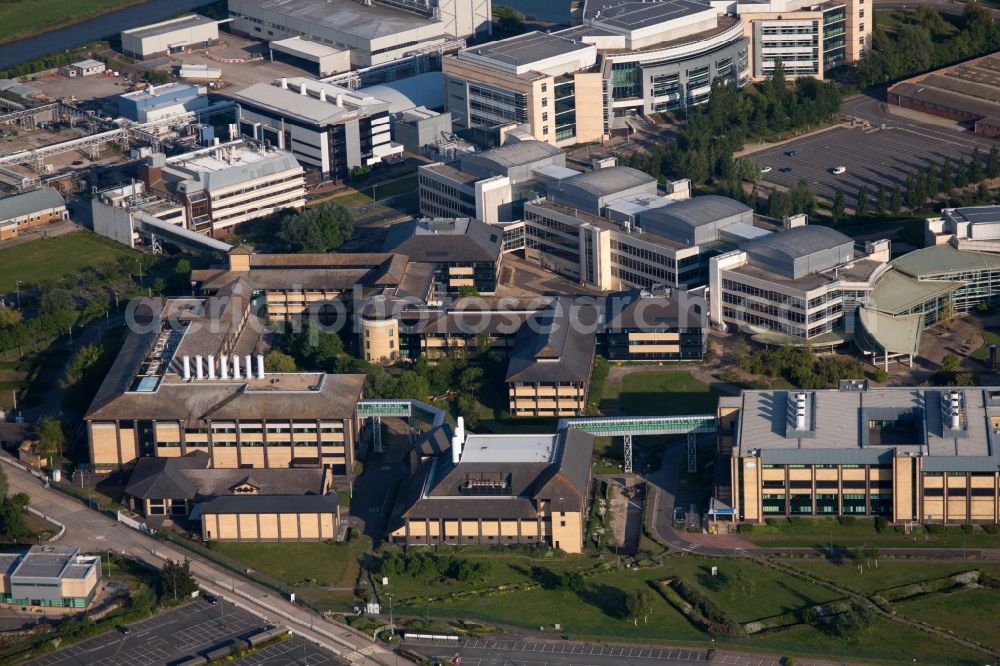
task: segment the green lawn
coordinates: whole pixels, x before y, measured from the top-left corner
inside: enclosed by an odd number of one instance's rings
[[[212,549],[241,562],[251,569],[292,587],[303,586],[338,588],[353,588],[360,565],[360,559],[367,548],[367,538],[357,538],[346,544],[322,542],[298,543],[212,543]]]
[[[840,564],[824,560],[803,560],[789,559],[781,561],[786,565],[819,577],[842,587],[868,594],[913,583],[918,583],[946,577],[954,574],[977,569],[982,570],[983,566],[976,562],[954,562],[944,563],[921,560],[900,560],[883,558],[878,560],[878,567],[870,569],[866,565],[862,574],[855,564],[847,562]]]
[[[1000,334],[994,331],[984,328],[982,332],[983,333],[984,343],[981,347],[971,354],[972,357],[981,360],[987,360],[989,355],[989,346],[992,344],[996,344],[1000,347]]]
[[[896,609],[898,613],[977,641],[996,649],[1000,649],[1000,635],[997,631],[997,619],[1000,614],[1000,591],[987,588],[979,588],[932,595],[896,604]]]
[[[613,382],[608,382],[603,399],[616,399],[622,411],[627,415],[664,415],[706,413],[714,414],[719,394],[707,385],[683,371],[667,370],[663,371],[647,371],[630,373],[623,378],[619,387],[612,387]]]
[[[4,42],[60,25],[74,23],[84,18],[129,4],[136,4],[139,0],[18,0],[0,3],[0,42]]]
[[[473,559],[480,558],[493,562],[493,569],[488,578],[465,582],[432,574],[417,577],[405,575],[390,576],[390,581],[385,591],[393,593],[395,598],[402,600],[418,597],[435,596],[522,582],[530,580],[532,567],[538,566],[559,574],[574,570],[588,569],[595,566],[595,560],[582,556],[532,557],[527,555],[514,553],[499,553],[490,551],[477,553],[473,552],[461,552],[462,557]]]
[[[80,231],[62,236],[35,240],[24,244],[0,250],[0,292],[11,292],[15,290],[17,280],[27,283],[37,283],[47,280],[53,280],[105,262],[117,260],[120,256],[140,256],[138,252],[88,231]]]
[[[859,518],[842,523],[834,518],[808,518],[796,517],[789,519],[777,518],[768,520],[768,526],[747,526],[740,531],[741,536],[761,546],[768,547],[792,547],[825,548],[833,547],[856,548],[867,546],[888,547],[930,547],[956,549],[956,555],[960,555],[963,548],[975,549],[1000,547],[1000,535],[987,533],[978,527],[971,535],[965,535],[961,526],[934,527],[936,533],[928,533],[921,527],[917,533],[907,535],[901,526],[888,526],[880,532],[876,531],[873,520]]]

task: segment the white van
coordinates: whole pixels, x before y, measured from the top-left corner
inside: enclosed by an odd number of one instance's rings
[[[832,174],[836,175],[840,175],[846,173],[846,167],[844,166],[836,166],[831,170]]]

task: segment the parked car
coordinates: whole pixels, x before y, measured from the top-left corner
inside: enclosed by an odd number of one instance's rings
[[[789,157],[796,157],[799,155],[799,151],[795,150],[793,150],[785,152],[785,155]]]
[[[769,173],[772,171],[772,167],[768,166],[762,166],[761,169],[761,173],[764,174]]]
[[[205,595],[204,598],[206,602],[212,605],[218,604],[220,600],[218,596],[212,595]]]
[[[836,166],[831,169],[831,173],[834,175],[840,175],[846,173],[846,169],[847,170],[845,166]]]
[[[116,628],[120,633],[127,636],[131,633],[131,629],[126,625],[118,625]]]
[[[783,167],[778,170],[782,173],[788,174],[786,173],[790,173],[794,170],[790,167]]]

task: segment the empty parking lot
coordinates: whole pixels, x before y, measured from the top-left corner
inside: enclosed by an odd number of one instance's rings
[[[215,605],[200,600],[129,625],[130,633],[126,635],[114,630],[37,659],[31,664],[41,666],[149,666],[175,663],[183,659],[226,644],[235,638],[244,637],[268,625],[259,618],[226,602]],[[335,664],[334,656],[297,637],[249,655],[239,663],[252,664]]]

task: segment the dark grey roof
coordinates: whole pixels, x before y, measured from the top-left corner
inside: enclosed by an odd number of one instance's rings
[[[65,202],[62,196],[54,188],[48,187],[32,191],[14,195],[8,197],[0,198],[0,222],[54,208],[65,206]]]
[[[243,469],[182,469],[181,474],[197,486],[198,497],[221,496],[231,494],[233,488],[246,484],[256,487],[258,495],[319,495],[325,491],[325,470],[319,466],[305,468],[265,468]]]
[[[695,0],[653,0],[649,2],[642,0],[587,0],[584,6],[584,17],[601,23],[631,30],[636,30],[701,12],[711,8],[708,3]]]
[[[519,331],[511,354],[506,377],[506,382],[543,382],[564,381],[589,382],[596,346],[597,308],[585,305],[579,306],[573,305],[570,298],[556,299],[548,308],[540,311],[526,321]]]
[[[555,190],[577,188],[595,197],[600,198],[642,186],[656,183],[656,179],[649,174],[627,166],[615,166],[582,173],[553,183],[550,187]]]
[[[708,326],[704,319],[706,313],[697,311],[691,307],[686,308],[683,317],[677,301],[662,294],[653,294],[638,289],[610,294],[605,301],[604,320],[604,330],[674,328],[678,327],[695,328]]]
[[[157,457],[143,457],[138,460],[125,488],[126,495],[140,499],[196,499],[198,486],[184,475],[185,470],[204,470],[209,465],[209,456],[200,450],[180,457],[167,458]]]
[[[817,225],[804,225],[747,242],[743,245],[743,249],[749,252],[769,251],[793,260],[824,250],[847,244],[853,245],[854,241],[843,233],[829,227]]]
[[[208,502],[199,504],[198,509],[201,515],[210,514],[254,514],[299,513],[305,514],[320,513],[336,513],[339,502],[339,495],[277,496],[251,495],[218,497]]]
[[[385,250],[405,255],[413,262],[437,263],[498,261],[501,253],[502,233],[495,227],[470,218],[413,220],[390,227],[384,246]]]
[[[479,153],[463,155],[461,159],[461,170],[467,172],[474,171],[482,173],[487,172],[493,175],[502,175],[512,168],[526,165],[564,155],[562,150],[545,142],[532,140],[513,143]]]

